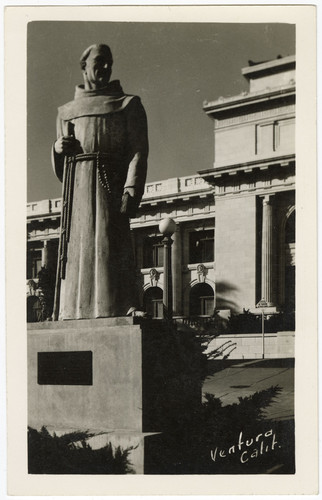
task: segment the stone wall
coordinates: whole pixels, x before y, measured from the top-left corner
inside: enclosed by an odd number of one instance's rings
[[[233,312],[241,312],[244,307],[248,309],[256,304],[256,279],[256,199],[254,195],[240,197],[221,197],[216,200],[215,256],[216,276],[216,309],[229,309]]]
[[[258,333],[259,334],[238,334],[221,335],[212,341],[208,348],[208,352],[216,349],[225,348],[225,355],[230,351],[229,359],[258,359],[262,358],[262,334]],[[279,332],[277,333],[269,333],[265,334],[264,343],[264,358],[295,358],[295,332]],[[223,358],[222,354],[219,359]]]

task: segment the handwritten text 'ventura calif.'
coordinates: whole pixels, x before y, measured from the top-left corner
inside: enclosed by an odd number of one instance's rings
[[[259,433],[256,437],[246,438],[243,437],[243,431],[240,432],[237,444],[234,444],[224,449],[217,447],[211,450],[211,459],[215,462],[227,458],[227,456],[235,454],[240,454],[240,463],[246,463],[251,459],[255,459],[277,448],[281,448],[276,439],[275,433],[273,433],[273,429],[270,429],[263,433]]]

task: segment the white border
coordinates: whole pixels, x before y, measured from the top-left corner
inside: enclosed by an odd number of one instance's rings
[[[6,152],[6,259],[7,279],[6,286],[7,308],[8,471],[8,488],[11,495],[138,495],[160,494],[164,495],[273,494],[313,494],[317,492],[317,322],[316,185],[315,76],[316,72],[315,41],[315,6],[244,6],[202,6],[180,7],[174,6],[96,7],[80,6],[78,1],[76,7],[7,7],[5,14],[5,39],[6,43],[5,80]],[[26,143],[26,70],[26,27],[30,20],[54,20],[114,21],[215,22],[285,22],[296,23],[297,37],[297,225],[298,232],[297,255],[297,303],[298,307],[296,345],[296,443],[297,471],[296,475],[226,476],[34,476],[26,475],[26,362],[25,287]]]

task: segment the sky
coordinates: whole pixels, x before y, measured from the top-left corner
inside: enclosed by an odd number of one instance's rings
[[[151,182],[168,178],[190,175],[212,167],[214,154],[213,122],[203,111],[203,102],[240,94],[249,88],[247,82],[241,73],[241,68],[248,66],[248,60],[262,61],[295,54],[295,26],[290,24],[187,23],[87,22],[69,21],[33,21],[28,24],[27,59],[27,202],[61,197],[61,184],[52,171],[50,156],[51,147],[56,138],[56,119],[57,107],[73,99],[76,85],[82,83],[79,58],[84,49],[94,43],[107,43],[111,48],[114,60],[112,79],[119,79],[125,93],[139,95],[147,113],[150,149],[147,180]]]

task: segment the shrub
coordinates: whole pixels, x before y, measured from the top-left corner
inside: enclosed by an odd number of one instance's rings
[[[161,436],[153,436],[148,442],[149,461],[146,467],[146,473],[155,474],[249,474],[267,473],[270,469],[276,467],[280,473],[294,473],[294,427],[293,422],[272,422],[264,419],[264,411],[274,400],[280,391],[280,387],[273,387],[244,398],[239,398],[238,403],[223,406],[221,400],[210,394],[206,394],[206,400],[200,407],[180,416]],[[240,452],[233,453],[220,460],[212,461],[211,452],[217,448],[227,450],[238,442],[240,431],[244,437],[251,438],[255,441],[255,437],[260,434],[264,435],[270,428],[275,434],[279,442],[279,447],[256,460],[250,460],[245,463],[240,462]]]
[[[125,450],[119,447],[114,450],[110,443],[99,449],[93,450],[87,441],[96,434],[86,432],[79,432],[67,433],[61,436],[55,434],[51,435],[45,427],[38,431],[29,427],[28,430],[28,470],[29,474],[127,474],[133,472],[129,459],[129,453],[134,448],[129,448]]]

